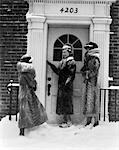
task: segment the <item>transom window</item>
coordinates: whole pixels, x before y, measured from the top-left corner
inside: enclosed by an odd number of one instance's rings
[[[77,61],[82,61],[82,44],[80,40],[75,36],[71,34],[65,34],[61,36],[55,41],[54,45],[53,60],[54,61],[60,61],[62,58],[62,48],[64,44],[68,44],[72,46],[73,53],[74,55],[74,59]]]

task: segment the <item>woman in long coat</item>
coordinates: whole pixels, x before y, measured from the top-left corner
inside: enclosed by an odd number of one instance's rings
[[[73,81],[75,77],[76,68],[76,64],[72,54],[71,46],[67,45],[64,45],[63,47],[63,51],[62,56],[63,54],[63,59],[59,62],[59,66],[57,67],[52,64],[48,61],[48,63],[54,72],[59,76],[58,83],[58,87],[57,100],[56,113],[59,115],[63,115],[63,120],[64,118],[62,125],[59,126],[62,127],[63,127],[64,123],[69,126],[71,123],[71,119],[70,115],[73,114],[73,104],[72,100],[73,90]]]
[[[31,128],[35,126],[41,125],[43,123],[47,121],[47,116],[45,110],[43,106],[40,102],[38,98],[35,93],[37,87],[37,83],[35,79],[36,74],[35,71],[35,70],[31,62],[31,56],[27,55],[23,55],[20,60],[17,64],[18,75],[20,87],[19,85],[19,120],[18,125],[20,129],[20,135],[24,135],[24,129],[27,128]]]
[[[84,90],[83,94],[84,102],[84,108],[83,112],[86,117],[86,124],[84,125],[90,125],[88,124],[92,123],[94,127],[95,126],[98,124],[98,120],[97,116],[98,112],[98,87],[97,83],[98,75],[100,64],[99,56],[99,52],[97,44],[92,42],[90,42],[86,44],[84,48],[88,51],[85,53],[84,64],[84,65],[81,70],[82,74],[84,78]]]

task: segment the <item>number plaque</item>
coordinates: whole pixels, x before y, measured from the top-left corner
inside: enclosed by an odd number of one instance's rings
[[[78,8],[72,8],[74,7],[68,8],[70,7],[64,7],[66,8],[61,8],[60,11],[62,13],[72,13],[70,14],[74,13],[78,13]]]

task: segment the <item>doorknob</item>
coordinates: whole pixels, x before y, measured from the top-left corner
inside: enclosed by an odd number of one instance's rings
[[[51,77],[48,77],[48,81],[51,81]]]
[[[50,91],[51,87],[50,80],[51,82],[51,77],[48,77],[48,83],[49,81],[48,86],[48,96],[50,96]]]
[[[51,84],[48,84],[48,96],[50,96],[50,92]]]

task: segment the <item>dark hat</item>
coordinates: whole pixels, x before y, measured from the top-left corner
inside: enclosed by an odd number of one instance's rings
[[[31,61],[31,56],[27,54],[26,54],[22,56],[20,60],[20,62],[22,62],[31,63],[30,59]]]
[[[93,42],[91,42],[87,43],[84,47],[85,49],[90,48],[91,49],[98,48],[98,45],[97,44]]]

